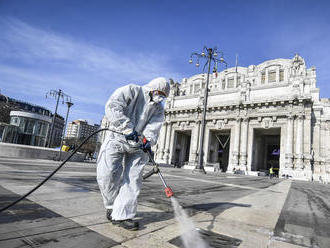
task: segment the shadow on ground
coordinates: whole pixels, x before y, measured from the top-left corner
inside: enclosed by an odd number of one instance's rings
[[[249,204],[240,204],[228,202],[213,202],[215,203],[196,204],[184,207],[190,216],[198,213],[199,212],[207,212],[211,214],[212,215],[212,219],[210,223],[207,228],[208,231],[210,231],[214,228],[214,224],[216,217],[226,210],[233,207],[242,207],[247,208],[252,206]]]

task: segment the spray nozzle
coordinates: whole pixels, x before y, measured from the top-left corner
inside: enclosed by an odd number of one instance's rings
[[[170,187],[166,187],[165,189],[165,193],[168,198],[172,197],[174,194],[171,188]]]

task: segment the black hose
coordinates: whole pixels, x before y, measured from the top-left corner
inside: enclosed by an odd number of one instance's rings
[[[155,167],[152,169],[141,177],[143,177],[143,181],[144,180],[148,178],[154,174],[159,172],[159,171],[158,167]]]
[[[103,128],[105,129],[101,129],[94,132],[86,138],[83,141],[69,156],[69,157],[62,162],[56,169],[41,182],[34,188],[24,195],[22,196],[18,199],[7,206],[1,209],[0,208],[0,213],[6,210],[19,202],[28,196],[36,190],[52,177],[57,171],[61,169],[64,164],[82,147],[83,143],[84,144],[94,135],[102,131],[106,131],[106,130],[115,132],[121,134],[121,133],[111,130],[107,128]]]

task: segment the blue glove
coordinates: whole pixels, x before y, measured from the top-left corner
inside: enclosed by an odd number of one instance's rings
[[[149,141],[145,138],[143,138],[141,148],[144,152],[149,152],[149,153],[153,152],[151,150],[151,145]]]
[[[125,135],[126,140],[132,140],[136,142],[140,141],[139,140],[138,136],[139,136],[137,132],[135,131],[132,132],[132,133]]]

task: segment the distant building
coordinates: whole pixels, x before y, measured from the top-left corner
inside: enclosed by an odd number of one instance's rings
[[[56,114],[54,128],[52,138],[51,147],[56,147],[60,146],[61,142],[61,140],[63,133],[65,122],[64,117],[60,116],[61,115]],[[49,130],[48,136],[50,136],[51,127]],[[53,113],[52,115],[52,121],[53,119]]]
[[[0,141],[3,142],[39,146],[45,146],[48,138],[52,121],[52,113],[46,108],[8,97],[0,94]],[[60,141],[64,126],[64,118],[58,115],[56,119],[54,128],[55,132],[53,144],[59,144],[58,139]]]
[[[89,136],[91,134],[96,131],[100,128],[100,125],[97,124],[91,125],[90,126],[86,120],[76,120],[71,122],[68,125],[66,137],[69,138],[85,138]],[[94,135],[91,139],[91,140],[96,142],[97,140],[97,135]]]
[[[101,129],[108,128],[109,126],[109,122],[106,116],[105,115],[102,119],[101,123],[101,127],[100,127]],[[98,142],[100,142],[102,144],[104,142],[106,135],[108,131],[102,131],[104,132],[100,132],[98,138]]]
[[[10,114],[11,120],[9,125],[17,127],[16,132],[11,133],[7,132],[3,140],[5,142],[37,146],[45,146],[47,137],[47,134],[52,120],[50,116],[44,115],[37,113],[30,112],[24,111],[11,111]]]

